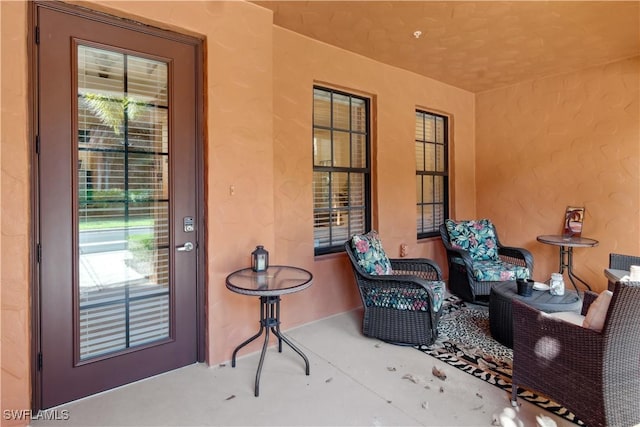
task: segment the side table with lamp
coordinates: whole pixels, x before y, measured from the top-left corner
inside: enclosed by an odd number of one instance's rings
[[[254,390],[254,395],[259,397],[259,386],[261,373],[267,348],[269,343],[270,331],[278,340],[278,351],[282,353],[282,341],[290,347],[305,361],[305,374],[310,375],[310,365],[307,356],[280,331],[280,306],[281,296],[303,290],[311,286],[313,277],[311,273],[301,268],[281,265],[269,266],[268,261],[268,254],[261,245],[252,253],[252,267],[239,270],[228,275],[226,279],[226,287],[231,291],[242,295],[257,296],[260,300],[260,324],[259,331],[236,347],[232,356],[232,367],[235,367],[237,353],[241,349],[264,334],[264,341],[256,374]]]

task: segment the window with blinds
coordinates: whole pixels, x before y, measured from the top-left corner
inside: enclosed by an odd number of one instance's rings
[[[424,238],[437,236],[439,227],[448,215],[448,117],[417,110],[416,115],[415,140],[417,207],[417,238]]]
[[[314,220],[314,246],[316,255],[342,251],[344,243],[353,234],[366,232],[370,227],[370,172],[369,155],[370,147],[369,120],[369,99],[322,87],[314,87],[313,122],[313,198]]]
[[[169,130],[168,67],[166,63],[112,51],[78,45],[77,54],[77,228],[79,244],[77,266],[78,287],[76,291],[79,316],[76,332],[79,336],[78,359],[85,360],[169,338],[170,331],[169,240]]]

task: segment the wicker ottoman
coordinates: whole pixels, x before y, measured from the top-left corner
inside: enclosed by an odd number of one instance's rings
[[[489,301],[489,307],[490,329],[492,337],[507,347],[512,348],[513,340],[512,300],[517,299],[533,307],[545,312],[575,311],[580,312],[582,305],[582,301],[577,292],[566,290],[564,296],[553,296],[547,291],[540,291],[534,290],[531,296],[525,297],[517,294],[517,285],[515,281],[507,281],[494,286],[491,290]]]

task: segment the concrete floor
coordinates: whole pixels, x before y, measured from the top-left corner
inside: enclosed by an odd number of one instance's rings
[[[535,426],[537,415],[548,417],[560,426],[574,425],[521,399],[510,425],[506,417],[512,411],[508,394],[500,389],[409,347],[396,346],[363,336],[360,331],[361,312],[356,310],[286,331],[286,335],[305,352],[311,363],[311,376],[305,376],[303,359],[285,345],[281,354],[272,346],[267,352],[260,385],[260,396],[255,398],[253,386],[260,353],[241,355],[235,369],[229,363],[210,367],[203,364],[196,364],[49,410],[48,417],[69,418],[57,421],[33,420],[32,426],[311,426],[482,426],[501,425],[495,420],[502,418],[502,425]],[[434,366],[446,373],[447,378],[443,381],[431,375]]]

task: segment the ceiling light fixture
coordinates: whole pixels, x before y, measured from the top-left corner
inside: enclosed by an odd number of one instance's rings
[[[422,33],[423,32],[419,30],[415,30],[417,31],[414,31],[413,36],[417,39],[419,39],[421,37]]]

